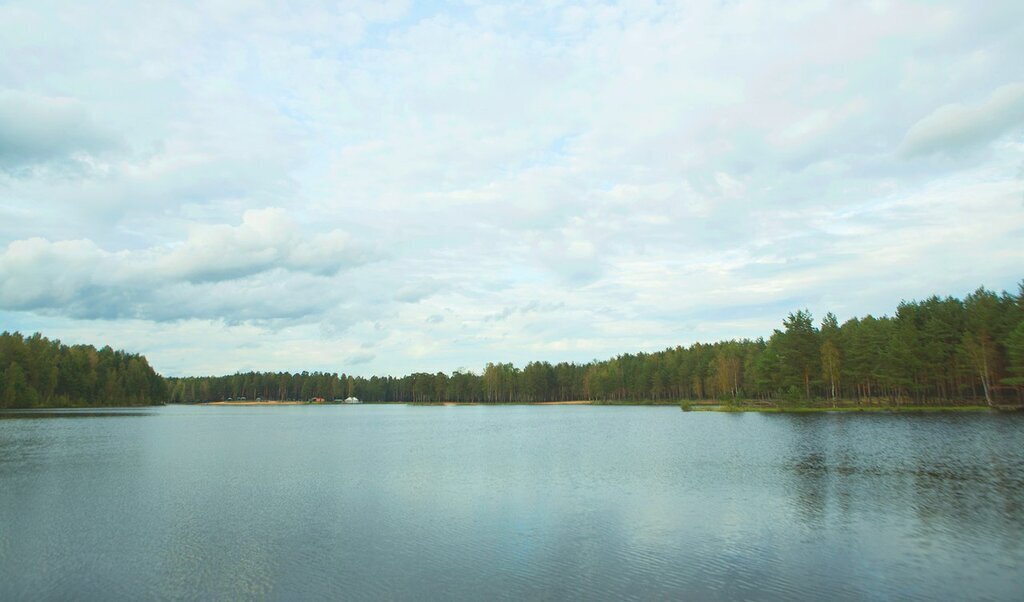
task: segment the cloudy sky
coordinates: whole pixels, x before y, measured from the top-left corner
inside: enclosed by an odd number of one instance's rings
[[[40,331],[69,343],[109,344],[145,354],[164,375],[215,374],[246,370],[326,370],[364,375],[481,368],[487,361],[580,361],[722,338],[767,336],[790,310],[833,311],[841,318],[891,312],[899,300],[969,292],[980,285],[1013,291],[1024,274],[1024,7],[1020,0],[947,2],[763,1],[438,3],[401,2],[72,2],[0,2],[0,330]]]

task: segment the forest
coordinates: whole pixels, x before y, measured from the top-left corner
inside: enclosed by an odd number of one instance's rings
[[[439,402],[514,403],[575,400],[616,403],[675,403],[688,401],[754,401],[775,405],[883,404],[888,405],[1024,405],[1024,282],[1014,294],[981,288],[961,299],[950,297],[900,303],[893,316],[852,318],[841,324],[830,312],[818,324],[806,309],[789,314],[769,337],[679,346],[651,353],[627,353],[608,360],[583,363],[533,361],[521,368],[509,363],[488,363],[481,373],[462,371],[366,377],[324,372],[249,372],[224,376],[165,378],[157,374],[142,355],[87,345],[68,346],[41,335],[0,334],[0,407],[114,406],[204,402],[229,399],[304,400],[323,398],[329,401],[354,396],[366,402]]]
[[[840,324],[830,312],[818,324],[805,309],[789,314],[769,337],[694,344],[651,353],[623,354],[611,359],[580,364],[532,362],[521,368],[509,363],[488,363],[482,372],[417,373],[399,377],[365,377],[323,372],[241,373],[227,376],[167,378],[170,401],[187,403],[226,399],[305,400],[320,397],[331,400],[354,396],[368,402],[451,402],[510,403],[581,400],[620,403],[640,402],[673,403],[686,400],[759,401],[771,404],[1007,405],[1024,403],[1024,282],[1017,294],[999,293],[981,288],[962,299],[934,296],[922,301],[901,302],[892,316],[853,318]]]
[[[144,356],[113,350],[108,346],[98,350],[90,345],[67,346],[56,340],[51,340],[37,333],[28,337],[15,333],[3,332],[0,336],[0,408],[131,406],[151,405],[167,402],[166,381],[154,371]]]

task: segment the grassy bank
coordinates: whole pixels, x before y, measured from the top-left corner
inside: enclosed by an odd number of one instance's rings
[[[835,406],[809,405],[778,405],[756,404],[691,404],[681,403],[680,406],[686,411],[721,412],[799,413],[844,412],[881,412],[904,413],[937,412],[972,412],[995,411],[1013,411],[1021,409],[1016,407],[997,407],[993,408],[983,405],[839,405]]]
[[[836,406],[816,404],[775,404],[750,400],[728,403],[710,400],[695,402],[683,400],[595,400],[591,401],[545,402],[411,402],[406,404],[413,406],[460,406],[483,405],[495,406],[528,405],[582,405],[605,406],[677,406],[686,411],[735,413],[740,412],[783,413],[858,412],[896,412],[901,413],[944,412],[1020,411],[1024,408],[1013,406],[990,407],[983,405],[968,404],[954,405],[893,405],[882,403],[874,403],[859,405],[847,402]]]
[[[830,404],[815,403],[807,404],[775,404],[761,401],[745,400],[729,403],[713,400],[707,400],[696,402],[685,400],[579,400],[560,402],[460,402],[442,401],[420,402],[403,402],[406,406],[509,406],[566,405],[679,407],[685,411],[733,413],[749,412],[770,413],[872,412],[909,413],[938,412],[1024,411],[1022,406],[1001,406],[991,407],[973,404],[947,405],[894,405],[876,402],[860,405],[848,402],[838,404],[834,407]],[[317,403],[302,401],[219,401],[200,404],[201,405],[251,406],[299,405],[342,405],[335,403]]]

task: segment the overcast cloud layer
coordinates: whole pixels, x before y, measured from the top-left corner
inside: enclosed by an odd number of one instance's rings
[[[792,309],[833,310],[841,318],[892,311],[898,301],[937,293],[962,295],[979,286],[1013,290],[1024,275],[1024,6],[1019,0],[976,2],[725,2],[523,3],[302,2],[290,7],[227,1],[182,4],[42,1],[0,3],[0,329],[43,332],[68,342],[108,344],[144,353],[164,374],[210,374],[252,369],[337,371],[363,375],[480,368],[488,361],[585,360],[700,341],[768,335]]]

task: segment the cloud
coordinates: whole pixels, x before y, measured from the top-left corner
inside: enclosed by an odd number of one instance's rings
[[[138,282],[136,286],[146,286],[143,282],[131,277],[145,275],[126,265],[117,272],[106,269],[116,260],[112,254],[103,251],[91,241],[79,240],[51,242],[40,237],[12,242],[0,256],[0,301],[4,308],[23,310],[44,307],[66,307],[77,302],[82,293],[93,293],[99,289]]]
[[[489,314],[484,317],[484,322],[499,321],[503,321],[510,317],[517,309],[513,307],[505,307],[499,312]]]
[[[303,231],[282,208],[245,211],[240,226],[199,224],[192,227],[186,241],[161,258],[161,266],[168,275],[194,282],[233,280],[276,268],[291,271],[299,271],[328,276],[335,274],[342,269],[366,263],[374,257],[371,251],[353,242],[348,234],[338,229],[323,234]]]
[[[907,133],[901,146],[901,153],[907,156],[924,155],[940,152],[954,154],[990,142],[1016,127],[1024,125],[1024,82],[1002,86],[993,91],[985,101],[971,105],[955,103],[942,106],[913,125]]]
[[[523,315],[539,313],[546,313],[555,312],[566,307],[564,302],[543,303],[537,300],[533,300],[518,306],[506,306],[499,312],[487,314],[483,318],[483,322],[499,322],[504,321],[516,314]]]
[[[49,241],[39,237],[11,242],[0,255],[0,308],[49,312],[83,318],[139,318],[161,321],[195,318],[221,319],[230,322],[295,318],[324,312],[325,304],[337,302],[337,293],[309,295],[310,289],[322,287],[334,292],[334,287],[325,287],[321,279],[369,263],[375,255],[340,230],[304,233],[287,213],[279,209],[247,210],[240,225],[193,225],[185,242],[171,246],[109,252],[89,240]]]
[[[960,294],[977,286],[1014,287],[1020,273],[1020,56],[1024,55],[1024,6],[1019,1],[854,3],[638,2],[421,5],[401,1],[291,4],[163,3],[142,11],[60,1],[0,3],[0,313],[5,326],[151,352],[154,363],[178,374],[239,369],[338,369],[343,359],[374,351],[358,368],[363,374],[479,368],[487,361],[585,360],[703,340],[768,334],[789,307],[827,308],[843,314],[890,311],[895,300],[922,294]]]
[[[416,282],[403,285],[395,294],[395,300],[405,303],[416,303],[432,295],[441,289],[441,283],[435,280],[426,279]]]
[[[366,352],[352,354],[346,357],[343,364],[352,366],[366,364],[372,361],[376,356],[374,353]]]
[[[115,136],[98,125],[80,101],[72,98],[41,95],[11,90],[0,91],[0,170],[10,171],[35,165],[51,163],[88,163],[90,157],[116,147],[117,141]]]

